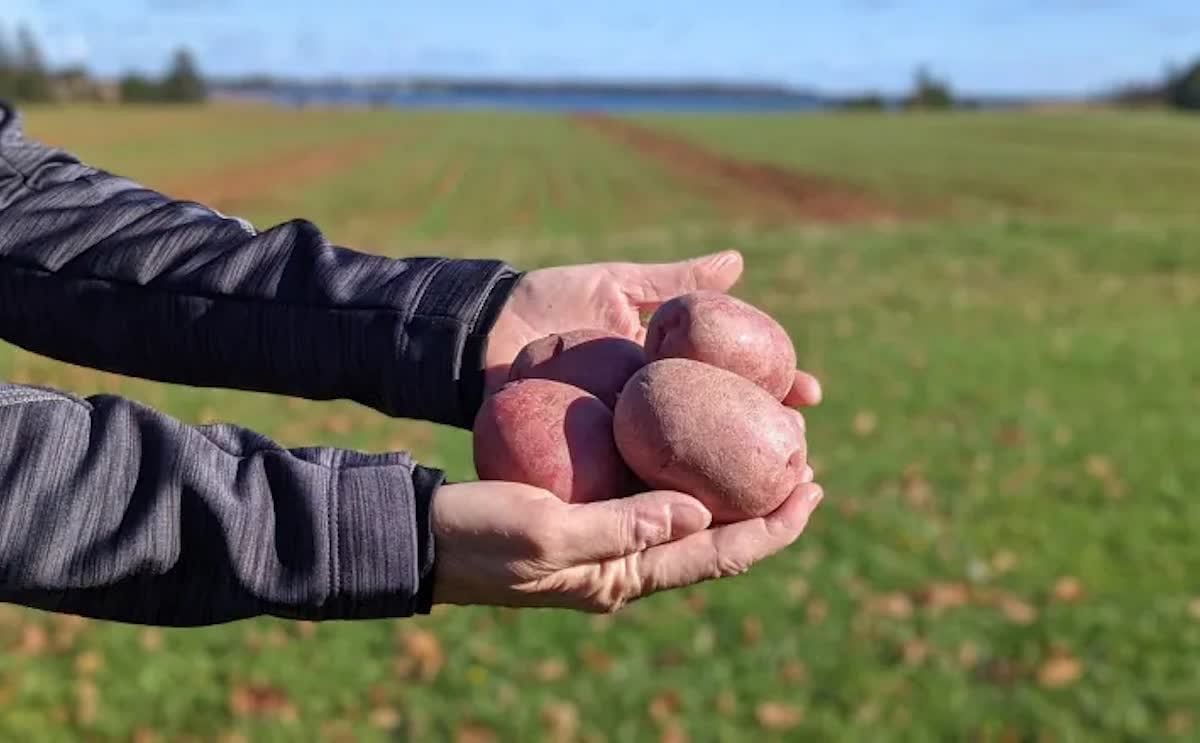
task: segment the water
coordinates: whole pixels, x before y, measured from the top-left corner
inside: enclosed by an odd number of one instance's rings
[[[630,92],[491,91],[487,92],[459,91],[428,91],[392,92],[385,95],[372,95],[364,91],[332,89],[276,92],[267,96],[273,101],[288,106],[321,105],[371,106],[410,109],[453,109],[617,113],[644,112],[713,112],[754,113],[814,111],[830,108],[830,104],[814,96],[797,96],[757,94]]]

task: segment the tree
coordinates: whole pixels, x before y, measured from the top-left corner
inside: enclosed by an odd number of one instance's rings
[[[135,73],[128,73],[119,80],[119,92],[121,101],[127,103],[146,103],[155,101],[160,99],[161,93],[159,86],[153,81],[142,75]]]
[[[207,99],[207,87],[197,68],[191,53],[186,49],[179,49],[174,54],[169,71],[161,84],[162,101],[178,103],[193,103],[202,102]]]
[[[21,25],[17,32],[17,47],[15,57],[16,72],[13,88],[13,96],[20,100],[38,102],[49,100],[51,96],[51,88],[50,79],[46,71],[41,52],[29,28]]]
[[[0,98],[10,98],[15,97],[14,90],[16,68],[14,55],[8,44],[6,29],[0,24]]]
[[[948,84],[933,77],[926,67],[922,67],[917,70],[914,83],[914,89],[907,102],[908,106],[912,108],[926,108],[941,109],[950,108],[954,103],[952,94]]]
[[[1200,59],[1190,67],[1176,74],[1170,75],[1166,88],[1166,97],[1169,104],[1180,109],[1194,111],[1200,111]]]

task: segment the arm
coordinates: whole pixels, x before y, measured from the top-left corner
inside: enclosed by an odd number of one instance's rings
[[[166,382],[245,389],[316,399],[351,399],[389,414],[467,427],[482,396],[482,369],[486,335],[519,275],[500,261],[433,258],[389,259],[332,246],[315,226],[299,219],[258,234],[246,224],[193,203],[174,200],[122,178],[85,166],[73,157],[25,138],[16,115],[0,104],[0,337],[28,350],[67,362]]]
[[[252,432],[230,426],[190,427],[145,407],[111,395],[82,399],[38,388],[0,384],[0,601],[103,619],[170,626],[208,625],[261,615],[320,620],[407,616],[428,611],[432,596],[433,547],[428,504],[442,480],[442,473],[417,466],[404,454],[375,455],[321,448],[288,451]]]

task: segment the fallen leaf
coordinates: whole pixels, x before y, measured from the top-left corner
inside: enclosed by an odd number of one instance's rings
[[[902,646],[902,657],[905,664],[914,667],[923,664],[929,654],[930,650],[929,645],[923,640],[919,638],[913,638],[904,642]]]
[[[337,435],[347,435],[354,429],[354,420],[349,415],[341,414],[336,414],[326,417],[323,421],[322,428],[328,432]]]
[[[79,675],[86,676],[92,676],[102,669],[104,665],[104,659],[99,653],[93,650],[89,650],[81,653],[76,657],[75,664],[76,671]]]
[[[1087,457],[1085,461],[1085,470],[1088,475],[1098,480],[1107,480],[1111,478],[1115,475],[1115,469],[1110,461],[1107,457],[1100,455],[1092,454]]]
[[[16,654],[28,657],[40,655],[46,650],[49,644],[49,637],[45,629],[41,625],[29,623],[22,628],[20,644],[16,647]]]
[[[1056,581],[1053,591],[1054,598],[1059,601],[1065,603],[1073,603],[1082,599],[1084,592],[1081,581],[1073,576],[1064,576]]]
[[[1071,429],[1065,426],[1058,426],[1053,433],[1053,439],[1056,444],[1061,447],[1064,447],[1071,443],[1073,439],[1073,433]]]
[[[371,710],[368,720],[369,724],[376,729],[385,730],[393,730],[399,727],[401,720],[399,712],[394,707],[379,707]]]
[[[298,635],[304,639],[312,639],[316,634],[318,629],[318,625],[316,622],[308,621],[299,621],[295,623],[295,628]]]
[[[484,726],[472,723],[463,726],[458,729],[455,736],[456,743],[495,743],[498,739],[495,733],[490,729]]]
[[[664,724],[679,714],[681,703],[679,692],[673,689],[661,692],[652,698],[648,706],[648,711],[651,719],[660,724]]]
[[[920,593],[920,600],[923,606],[929,609],[936,614],[948,609],[966,606],[970,599],[970,589],[965,583],[948,583],[938,582],[930,585]]]
[[[992,556],[991,560],[991,564],[994,571],[999,574],[1007,573],[1014,569],[1018,563],[1018,559],[1015,553],[1007,550],[1001,550]]]
[[[742,626],[742,633],[743,643],[748,646],[753,646],[757,644],[761,641],[763,634],[763,627],[761,619],[755,616],[748,616],[743,619]]]
[[[1193,619],[1200,621],[1200,596],[1191,600],[1188,605],[1188,612]]]
[[[299,716],[285,691],[276,687],[264,684],[246,684],[236,686],[230,691],[229,708],[234,717],[274,717],[281,720],[293,721]]]
[[[828,603],[822,599],[814,599],[808,603],[806,610],[806,617],[810,625],[817,625],[822,624],[826,619],[828,615]]]
[[[98,717],[99,709],[99,689],[91,680],[84,680],[77,683],[75,689],[75,720],[79,725],[87,727],[93,725]]]
[[[776,731],[789,730],[798,726],[804,720],[804,713],[801,708],[781,702],[768,701],[760,703],[756,708],[755,715],[758,723],[766,729]]]
[[[1023,625],[1027,625],[1032,623],[1036,620],[1037,612],[1033,606],[1015,596],[1005,595],[1000,600],[1000,607],[1001,611],[1008,620],[1016,624]]]
[[[996,434],[995,440],[999,445],[1007,447],[1015,447],[1024,444],[1027,438],[1026,433],[1019,425],[1013,424],[1001,427]]]
[[[705,593],[698,591],[694,591],[685,597],[684,602],[693,614],[702,614],[707,607],[707,599]]]
[[[558,658],[553,658],[540,662],[535,668],[535,674],[540,681],[547,682],[551,682],[559,680],[565,677],[567,673],[567,666],[565,662]]]
[[[569,702],[561,701],[554,701],[543,704],[541,718],[548,735],[548,739],[554,743],[566,743],[574,738],[579,725],[578,711],[575,705]]]
[[[427,683],[432,681],[437,677],[445,663],[445,658],[441,643],[437,635],[430,631],[421,629],[405,631],[401,639],[406,655],[415,662],[420,678]]]
[[[968,670],[972,669],[977,665],[979,657],[979,651],[977,646],[971,641],[964,641],[959,647],[957,655],[959,665],[963,668]]]
[[[690,739],[685,729],[677,722],[671,722],[664,727],[660,736],[660,743],[689,743]]]
[[[1081,662],[1077,659],[1068,655],[1056,655],[1044,662],[1038,671],[1038,680],[1041,685],[1048,688],[1061,688],[1073,684],[1081,677],[1083,669]]]
[[[132,734],[132,743],[157,743],[161,739],[156,732],[151,729],[144,727],[137,727]]]
[[[903,490],[906,501],[915,508],[924,508],[931,503],[933,495],[932,485],[920,470],[911,469],[905,473],[903,480]]]
[[[911,599],[905,594],[901,592],[893,592],[874,597],[871,602],[871,610],[875,613],[895,619],[909,619],[913,613],[913,607]]]
[[[855,434],[861,437],[866,437],[873,433],[877,429],[878,421],[876,414],[870,411],[860,411],[855,414],[853,421],[853,430]]]
[[[155,628],[149,628],[142,631],[139,636],[139,643],[144,651],[149,652],[156,652],[162,649],[164,640],[163,632],[159,629]]]
[[[1183,710],[1177,710],[1172,712],[1168,715],[1164,726],[1167,734],[1173,736],[1183,736],[1192,732],[1194,725],[1194,718],[1191,712]]]
[[[808,668],[803,662],[796,660],[788,660],[781,668],[779,674],[781,681],[788,684],[797,685],[805,683],[808,679]]]
[[[600,650],[590,646],[586,646],[582,650],[580,654],[585,666],[592,672],[601,675],[610,673],[615,665],[614,659],[606,653]]]

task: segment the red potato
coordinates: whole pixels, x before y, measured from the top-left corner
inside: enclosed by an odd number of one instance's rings
[[[746,302],[720,292],[696,291],[665,302],[654,314],[648,324],[645,350],[648,362],[671,358],[683,358],[703,362],[737,374],[761,386],[779,401],[786,397],[794,381],[797,361],[795,348],[785,329],[770,316]]]
[[[799,412],[784,406],[763,388],[729,371],[687,359],[668,359],[650,363],[633,376],[619,398],[614,417],[614,435],[621,455],[637,476],[652,488],[674,490],[691,494],[708,507],[717,523],[727,523],[765,515],[775,510],[796,488],[811,477],[807,469],[804,419]]]
[[[553,380],[532,379],[511,382],[485,401],[475,419],[473,444],[476,469],[480,479],[522,483],[546,489],[567,503],[593,502],[633,494],[635,479],[616,448],[613,438],[612,413],[599,399],[580,389]]]
[[[547,336],[530,343],[516,356],[508,379],[544,378],[567,383],[591,393],[612,408],[620,391],[631,376],[646,363],[644,351],[640,345],[626,338],[599,329],[581,329]]]

